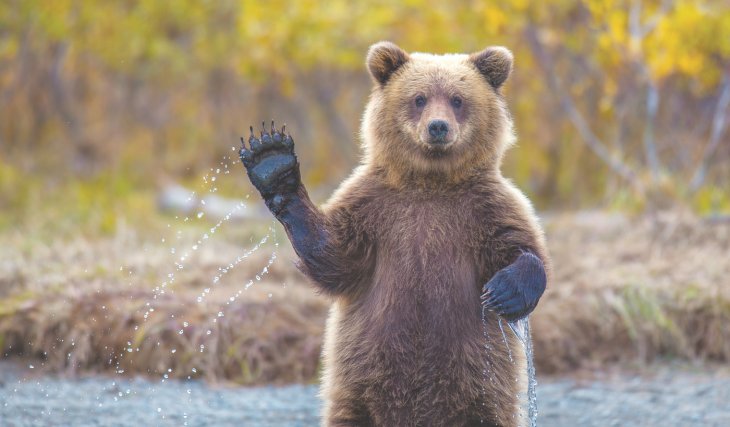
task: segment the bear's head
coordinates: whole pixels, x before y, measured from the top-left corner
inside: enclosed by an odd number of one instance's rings
[[[500,91],[511,71],[513,59],[510,51],[502,47],[490,47],[472,55],[461,54],[435,55],[420,53],[407,53],[391,42],[380,42],[370,47],[367,57],[367,67],[374,82],[374,88],[363,119],[362,130],[365,147],[366,162],[398,175],[425,176],[437,176],[454,179],[474,171],[498,169],[503,152],[513,142],[512,121]]]

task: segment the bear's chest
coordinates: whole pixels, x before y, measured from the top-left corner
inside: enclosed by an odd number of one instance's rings
[[[377,255],[377,271],[397,273],[403,281],[427,283],[434,281],[448,281],[448,277],[455,277],[469,269],[469,265],[475,264],[479,250],[482,220],[478,210],[469,198],[462,197],[458,194],[443,196],[404,193],[385,197],[381,200],[377,209],[379,213],[372,233]]]
[[[374,241],[376,248],[376,263],[371,284],[364,298],[362,307],[370,325],[385,335],[392,334],[403,337],[419,337],[417,342],[427,346],[437,343],[446,343],[459,336],[479,323],[480,307],[479,295],[481,270],[478,264],[479,228],[478,211],[469,203],[456,197],[415,197],[410,194],[383,200]]]

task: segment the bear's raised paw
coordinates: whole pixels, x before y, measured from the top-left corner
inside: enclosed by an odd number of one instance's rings
[[[261,194],[270,210],[276,215],[281,208],[284,202],[297,191],[301,183],[299,165],[294,149],[294,144],[290,135],[285,133],[285,124],[280,131],[276,129],[272,120],[270,132],[265,129],[265,123],[263,123],[259,138],[255,136],[253,126],[250,127],[249,145],[247,149],[242,136],[241,140],[242,146],[239,153],[251,181]]]

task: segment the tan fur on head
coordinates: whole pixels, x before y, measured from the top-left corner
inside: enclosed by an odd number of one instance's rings
[[[472,175],[498,170],[504,150],[513,142],[512,122],[504,101],[498,91],[511,70],[511,54],[505,48],[490,48],[472,55],[459,54],[435,55],[420,53],[408,54],[391,42],[381,42],[370,48],[367,61],[368,68],[376,83],[363,119],[362,128],[366,164],[384,171],[394,185],[398,186],[410,181],[446,184],[460,181]],[[436,145],[428,127],[435,119],[448,123],[448,134]],[[419,104],[419,97],[425,99],[425,103]]]

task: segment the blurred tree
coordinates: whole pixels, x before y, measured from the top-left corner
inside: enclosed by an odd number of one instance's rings
[[[697,191],[703,183],[709,161],[725,132],[730,80],[730,38],[722,35],[728,35],[728,11],[682,1],[643,2],[635,1],[593,1],[577,5],[575,10],[568,9],[567,13],[578,16],[590,33],[566,46],[569,36],[556,36],[551,29],[558,28],[550,22],[546,24],[537,13],[524,30],[532,52],[540,64],[552,92],[559,98],[562,109],[588,147],[617,174],[642,193],[660,191],[654,196],[665,197],[667,191]],[[660,134],[657,139],[657,120],[662,108],[666,110],[693,98],[715,97],[712,91],[719,87],[717,102],[708,124],[706,107],[665,111]],[[594,130],[582,111],[591,106],[578,107],[573,94],[581,95],[589,86],[600,99],[588,101],[598,106],[597,117],[602,120],[596,126],[604,129]],[[555,70],[555,57],[568,58],[568,67],[579,66],[584,67],[582,74],[592,80],[576,77],[578,84],[564,84]],[[692,157],[696,157],[698,143],[707,132],[711,135],[690,181]],[[612,127],[614,135],[613,147],[609,147],[597,134],[611,132]],[[553,9],[549,19],[566,19],[559,13],[567,11]],[[684,134],[686,143],[672,139]],[[641,155],[635,150],[641,140]],[[686,130],[690,122],[696,129]]]
[[[730,6],[724,1],[655,0],[560,0],[549,2],[460,0],[446,4],[412,0],[398,2],[333,0],[325,4],[311,0],[215,1],[180,0],[174,4],[134,0],[74,1],[10,0],[0,3],[0,171],[40,179],[50,185],[83,176],[114,175],[143,188],[169,175],[184,180],[231,155],[231,148],[250,122],[272,118],[288,121],[302,152],[306,177],[312,184],[330,187],[340,181],[357,160],[356,130],[370,85],[362,61],[369,44],[387,38],[408,49],[440,53],[475,51],[492,44],[504,44],[516,53],[516,71],[507,89],[522,148],[507,159],[506,171],[544,207],[581,207],[631,192],[636,200],[687,200],[705,208],[729,207],[730,153],[727,133],[730,97]],[[719,187],[720,204],[707,204],[708,196],[716,201]]]

